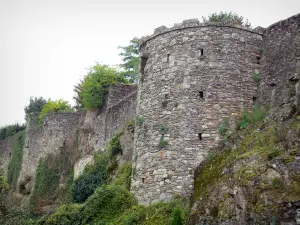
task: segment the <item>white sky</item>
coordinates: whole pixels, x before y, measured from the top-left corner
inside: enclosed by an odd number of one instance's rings
[[[253,0],[249,1],[225,0],[186,0],[182,1],[170,0],[150,0],[145,3],[141,0],[58,0],[0,0],[0,126],[12,123],[24,121],[24,106],[28,105],[30,96],[49,98],[55,100],[61,98],[67,100],[73,104],[73,87],[86,73],[86,69],[96,62],[113,65],[121,63],[118,46],[127,44],[135,36],[139,37],[151,34],[155,28],[163,25],[170,26],[185,19],[200,18],[214,12],[225,11],[232,11],[249,19],[254,27],[259,25],[265,27],[273,23],[291,16],[300,12],[300,0]]]

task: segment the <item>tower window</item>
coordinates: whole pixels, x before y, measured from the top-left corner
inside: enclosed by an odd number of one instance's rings
[[[199,56],[203,56],[204,54],[204,50],[203,49],[199,49]]]
[[[169,63],[170,58],[170,54],[167,54],[167,63]]]
[[[253,96],[253,102],[255,105],[257,98],[257,97]]]
[[[202,134],[203,133],[198,133],[198,139],[201,140],[203,139]]]
[[[199,96],[202,100],[204,98],[204,94],[203,91],[199,91]]]
[[[257,64],[261,64],[260,63],[261,56],[256,56],[257,62]]]
[[[145,180],[145,179],[143,176],[142,181],[143,184]]]

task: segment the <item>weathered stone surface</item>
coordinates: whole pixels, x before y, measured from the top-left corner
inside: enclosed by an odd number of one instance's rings
[[[140,202],[151,203],[163,198],[160,196],[171,196],[177,193],[187,196],[191,195],[194,179],[193,171],[210,149],[218,145],[218,127],[223,119],[239,113],[242,108],[252,107],[257,86],[252,79],[253,70],[261,68],[256,62],[256,53],[262,42],[261,35],[252,31],[217,25],[200,25],[198,20],[187,20],[182,23],[183,29],[180,25],[147,39],[142,45],[141,52],[147,51],[147,58],[142,59],[143,70],[142,77],[139,84],[137,114],[145,118],[144,124],[136,128],[134,160],[136,159],[136,172],[133,177],[132,190]],[[161,140],[169,142],[167,146],[159,147]],[[169,130],[163,134],[160,130],[164,125]],[[165,154],[166,150],[170,154]]]

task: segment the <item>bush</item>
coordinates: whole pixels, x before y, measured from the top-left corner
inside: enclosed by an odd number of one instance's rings
[[[252,77],[253,81],[257,84],[259,84],[262,78],[261,79],[261,75],[259,71],[257,70],[255,70],[252,75]]]
[[[170,224],[175,225],[183,225],[184,223],[181,215],[181,211],[180,207],[177,206],[174,210],[173,212],[173,216],[172,223]]]
[[[44,106],[47,102],[47,100],[46,100],[41,97],[37,98],[36,96],[33,100],[32,96],[30,99],[30,102],[28,106],[25,106],[24,110],[25,112],[25,120],[28,121],[28,120],[32,114],[39,115],[41,112]]]
[[[225,119],[224,119],[221,125],[220,125],[218,130],[221,137],[226,137],[227,135],[227,133],[229,129],[229,123],[227,118]]]
[[[239,129],[243,129],[247,127],[248,125],[253,124],[263,119],[264,119],[267,114],[267,110],[263,107],[258,107],[258,105],[255,105],[253,109],[253,111],[244,110],[242,113],[241,119],[239,123],[238,121],[238,127]]]
[[[203,22],[207,23],[208,22],[219,22],[225,25],[240,25],[246,27],[251,28],[251,25],[248,20],[244,20],[244,17],[238,15],[238,14],[231,12],[222,12],[222,11],[218,13],[213,13],[211,14],[207,17],[202,17],[203,21]]]
[[[85,222],[87,223],[96,222],[105,222],[117,217],[121,215],[125,211],[137,204],[135,199],[133,195],[127,190],[121,186],[107,185],[109,186],[103,186],[102,188],[98,188],[92,196],[86,201],[84,210]]]
[[[108,146],[107,147],[109,152],[111,152],[112,156],[116,156],[116,155],[124,153],[122,152],[122,148],[120,142],[120,136],[124,134],[123,133],[119,133],[115,135],[114,135],[112,139],[110,141]]]
[[[159,142],[158,146],[159,148],[163,148],[169,145],[169,141],[164,139],[164,136],[162,136]]]
[[[72,204],[68,205],[63,205],[59,207],[57,211],[53,214],[45,221],[44,225],[81,225],[82,223],[83,217],[82,213],[83,209],[83,205],[77,204]]]
[[[11,159],[9,163],[8,168],[7,176],[8,182],[12,189],[15,189],[17,182],[21,169],[23,154],[23,149],[25,141],[26,132],[25,131],[21,131],[23,132],[19,132],[14,138],[12,152]]]
[[[145,118],[142,116],[137,115],[135,118],[135,125],[139,126],[143,125],[144,121],[145,123]]]
[[[83,172],[74,182],[71,189],[73,200],[77,203],[81,203],[85,202],[86,199],[93,194],[95,190],[108,182],[108,178],[109,178],[107,169],[108,169],[109,158],[107,155],[103,154],[104,155],[95,155],[94,158],[94,163],[86,167]]]
[[[132,167],[132,163],[130,162],[126,162],[128,163],[124,163],[117,171],[116,178],[112,183],[112,184],[117,185],[123,186],[124,187],[128,190],[130,190],[131,180]]]
[[[164,124],[160,125],[159,130],[159,131],[161,134],[165,134],[169,131],[169,127],[167,125]]]
[[[272,148],[274,149],[270,149],[272,150],[268,152],[267,155],[268,160],[270,160],[278,156],[282,153],[282,150],[279,148]]]
[[[60,100],[54,101],[49,100],[44,106],[41,112],[39,117],[40,123],[41,125],[43,122],[45,117],[48,113],[57,112],[74,112],[74,110],[68,102],[61,99]]]

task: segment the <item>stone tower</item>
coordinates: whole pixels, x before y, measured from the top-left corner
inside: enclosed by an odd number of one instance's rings
[[[202,24],[196,19],[184,21],[169,28],[163,26],[156,29],[153,35],[144,37],[141,46],[141,76],[138,88],[138,99],[137,114],[141,121],[136,128],[135,136],[134,165],[132,183],[132,191],[141,204],[150,204],[157,201],[164,201],[168,200],[177,193],[188,196],[192,193],[194,181],[194,169],[203,159],[209,149],[216,146],[219,139],[218,128],[223,120],[238,114],[242,108],[251,107],[256,98],[257,87],[252,78],[252,73],[260,67],[260,58],[259,51],[262,41],[262,34],[257,30],[252,30],[237,26],[226,26],[219,24]]]

